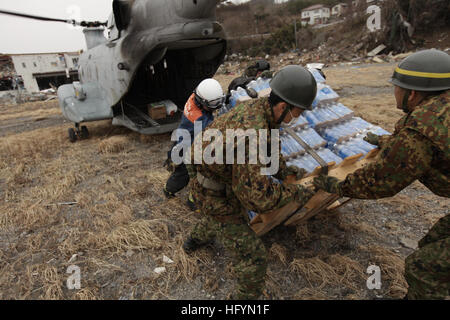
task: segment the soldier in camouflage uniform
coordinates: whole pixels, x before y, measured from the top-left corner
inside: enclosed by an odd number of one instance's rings
[[[378,144],[381,149],[376,162],[351,174],[343,181],[339,181],[335,178],[322,176],[315,179],[314,183],[317,188],[342,196],[360,199],[375,199],[393,196],[418,179],[434,193],[443,197],[450,197],[450,142],[448,131],[450,124],[450,65],[450,58],[446,53],[436,50],[425,50],[414,54],[402,61],[396,70],[391,81],[395,86],[395,95],[398,107],[407,114],[397,123],[393,136],[380,136],[370,135],[365,139],[374,144]],[[407,257],[405,267],[405,277],[409,285],[407,299],[450,299],[450,214],[437,222],[430,231],[419,243],[419,250]]]
[[[313,196],[313,192],[301,186],[276,183],[270,176],[262,175],[260,171],[265,167],[261,163],[249,164],[248,158],[250,150],[246,148],[246,164],[240,164],[234,164],[188,165],[192,179],[191,184],[195,202],[204,217],[194,228],[183,247],[186,252],[190,253],[213,240],[214,238],[222,243],[227,251],[231,251],[236,259],[234,270],[237,277],[238,286],[236,292],[232,295],[232,299],[258,299],[263,292],[267,265],[266,250],[263,243],[250,228],[247,210],[264,214],[280,208],[294,200],[303,205]],[[270,97],[251,101],[238,105],[232,110],[214,121],[207,129],[218,129],[225,138],[226,129],[266,129],[270,136],[272,129],[278,129],[283,123],[295,121],[305,109],[309,109],[316,95],[317,86],[313,76],[304,68],[297,66],[288,66],[279,72],[271,82],[272,92]],[[297,174],[298,179],[306,172],[295,167],[288,167],[280,156],[280,169],[275,177],[282,180],[288,175]],[[234,143],[235,158],[237,147]],[[208,143],[203,143],[204,149]],[[269,136],[267,141],[272,141]],[[224,140],[224,151],[226,146]]]

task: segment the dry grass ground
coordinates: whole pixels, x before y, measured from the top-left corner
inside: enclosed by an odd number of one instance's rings
[[[71,144],[67,140],[67,125],[60,117],[40,128],[26,126],[36,118],[56,115],[57,103],[53,101],[44,104],[28,104],[16,106],[0,106],[0,128],[16,120],[20,125],[11,130],[4,130],[0,136],[0,299],[225,299],[233,287],[232,260],[217,243],[188,256],[180,249],[184,239],[199,218],[184,206],[185,193],[172,200],[165,200],[162,189],[169,174],[162,166],[171,143],[169,134],[149,137],[111,126],[109,121],[88,124],[91,135],[90,139]],[[424,235],[433,223],[449,210],[449,200],[435,196],[419,183],[415,183],[395,197],[377,201],[353,201],[332,214],[324,214],[297,228],[277,228],[263,238],[269,253],[266,299],[371,299],[375,294],[387,297],[400,298],[405,294],[407,286],[403,277],[404,258],[414,250],[402,246],[399,241],[404,237],[417,241]],[[358,68],[340,67],[325,69],[330,84],[340,90],[343,102],[369,121],[377,123],[390,130],[401,114],[395,110],[386,80],[393,68],[392,64]],[[382,289],[375,292],[366,288],[367,267],[373,264],[380,266],[382,273]],[[67,290],[67,267],[77,265],[81,271],[81,290]],[[222,76],[218,78],[225,88],[233,76]],[[167,271],[159,275],[153,271],[158,267],[165,267]],[[164,263],[163,256],[169,257],[175,263]]]

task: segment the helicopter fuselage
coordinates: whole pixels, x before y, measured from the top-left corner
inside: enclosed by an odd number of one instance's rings
[[[80,55],[79,72],[80,82],[61,86],[58,91],[60,106],[65,117],[76,124],[105,119],[113,119],[114,124],[123,125],[140,132],[149,134],[173,131],[179,123],[180,112],[172,118],[156,121],[147,117],[146,109],[149,104],[165,100],[173,102],[181,112],[184,104],[197,85],[204,79],[213,76],[224,59],[226,48],[226,40],[225,33],[221,25],[215,21],[216,0],[144,0],[126,1],[114,0],[113,5],[114,10],[108,23],[108,38],[103,37],[103,28],[94,27],[85,29],[88,50]]]

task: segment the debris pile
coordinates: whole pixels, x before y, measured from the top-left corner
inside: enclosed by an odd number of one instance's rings
[[[48,89],[35,93],[29,93],[23,90],[18,90],[0,91],[0,104],[19,104],[29,102],[48,101],[52,100],[57,99],[56,91],[53,89]]]

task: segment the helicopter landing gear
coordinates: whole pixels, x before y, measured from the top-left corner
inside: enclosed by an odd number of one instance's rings
[[[77,141],[78,139],[82,140],[83,139],[87,139],[89,136],[89,132],[86,126],[80,126],[77,122],[75,125],[75,129],[73,128],[69,128],[68,131],[69,141],[73,143]]]

